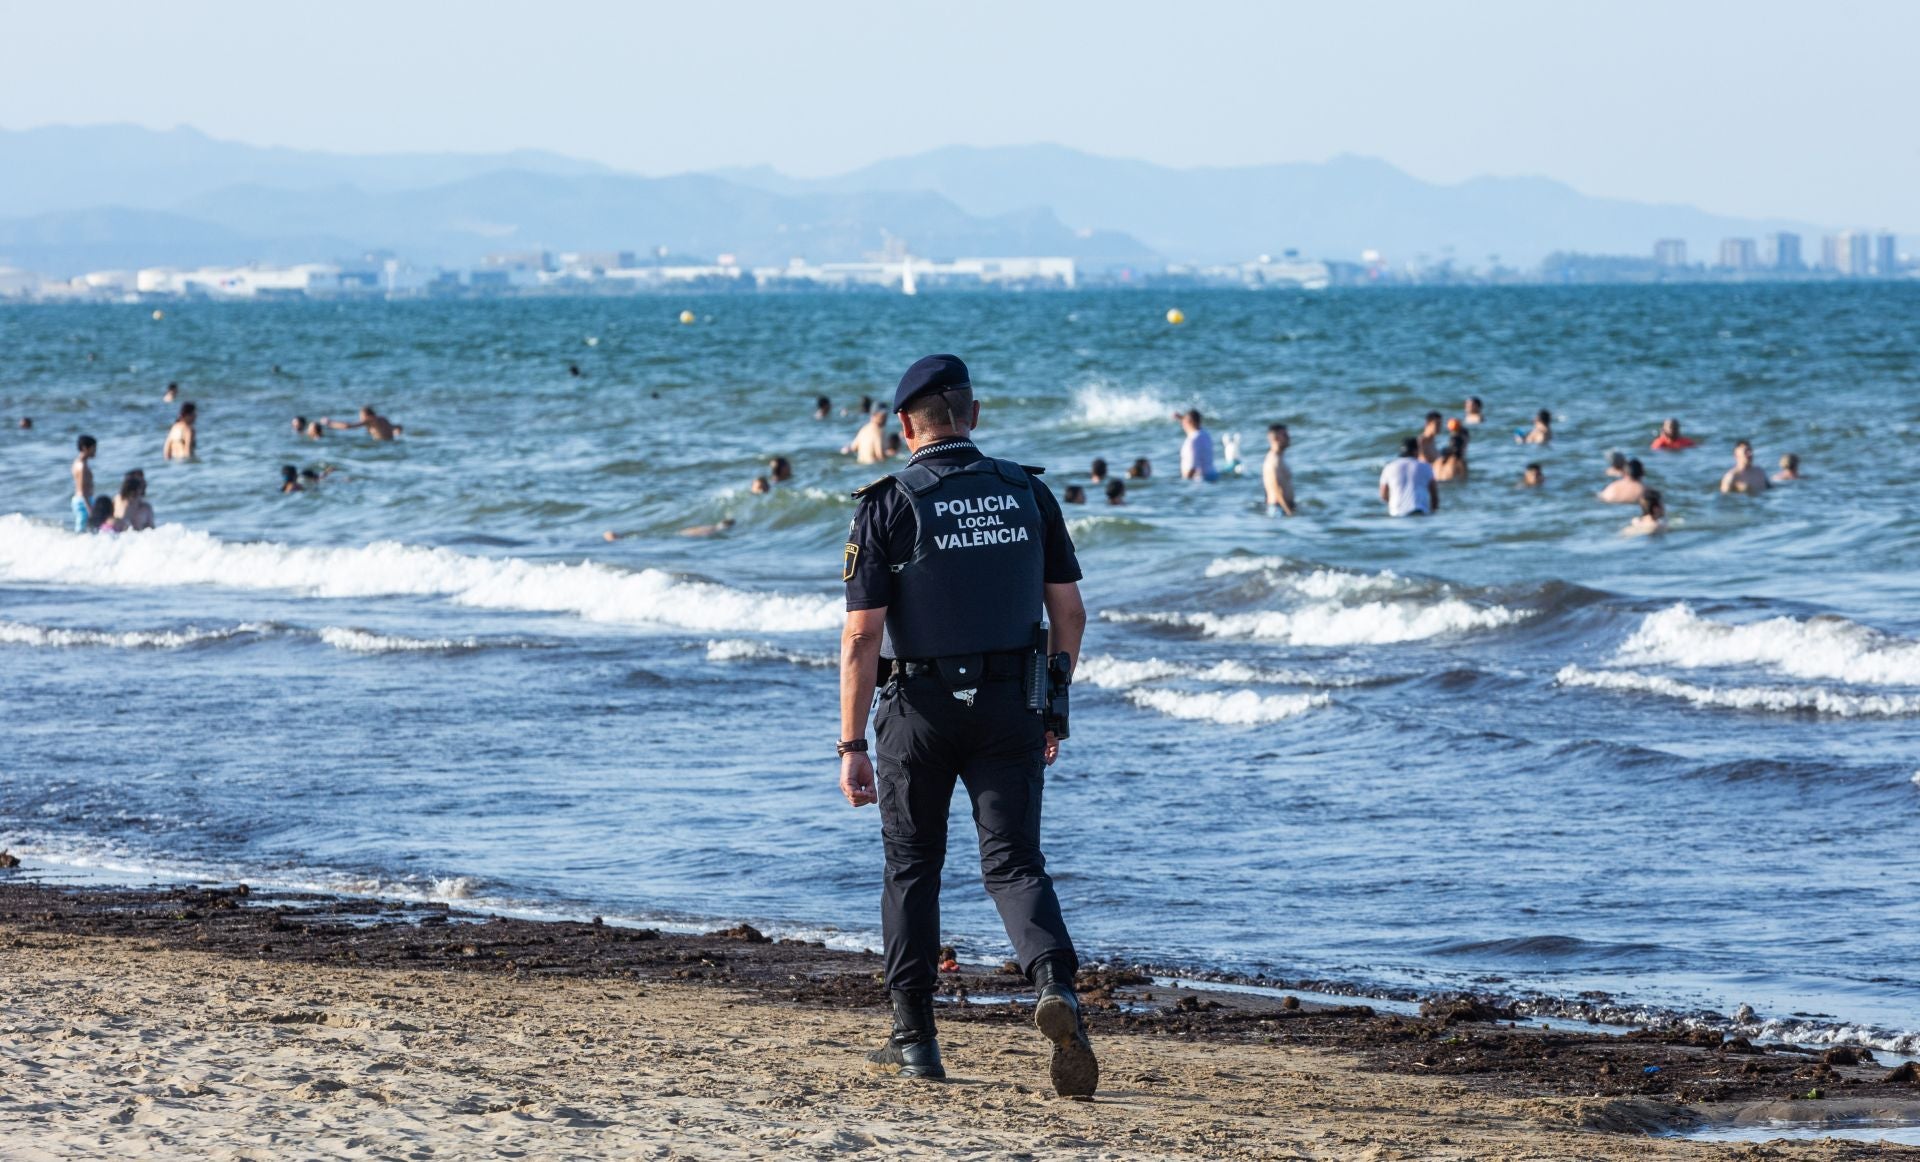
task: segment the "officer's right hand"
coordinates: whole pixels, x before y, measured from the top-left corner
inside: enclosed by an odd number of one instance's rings
[[[868,753],[852,752],[842,756],[840,782],[840,788],[851,805],[855,807],[872,804],[876,801],[874,771]]]

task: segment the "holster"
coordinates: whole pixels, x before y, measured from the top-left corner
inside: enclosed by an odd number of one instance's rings
[[[1071,673],[1071,659],[1067,653],[1057,653],[1048,658],[1047,675],[1047,702],[1045,714],[1046,729],[1054,734],[1057,739],[1064,740],[1069,737],[1069,716]]]

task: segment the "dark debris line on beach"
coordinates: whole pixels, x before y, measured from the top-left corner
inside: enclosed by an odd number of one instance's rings
[[[885,1002],[877,955],[831,950],[812,942],[770,940],[747,925],[697,936],[591,922],[541,921],[462,913],[446,905],[251,891],[244,886],[83,889],[25,883],[0,884],[0,945],[9,957],[27,955],[44,938],[121,937],[257,960],[397,969],[635,978],[755,990],[777,1004],[875,1010],[878,1031]],[[1891,1071],[1864,1049],[1840,1048],[1818,1054],[1733,1040],[1699,1029],[1642,1030],[1622,1036],[1514,1026],[1504,1011],[1471,1000],[1430,1007],[1419,1017],[1382,1014],[1363,1004],[1329,1007],[1248,994],[1170,990],[1124,967],[1093,966],[1082,973],[1090,1024],[1097,1035],[1159,1035],[1198,1041],[1287,1043],[1353,1053],[1376,1071],[1448,1078],[1482,1091],[1512,1097],[1635,1098],[1676,1105],[1832,1100],[1920,1101],[1920,1072],[1909,1065]],[[1004,971],[970,967],[943,977],[943,1021],[1025,1023],[1021,979]]]

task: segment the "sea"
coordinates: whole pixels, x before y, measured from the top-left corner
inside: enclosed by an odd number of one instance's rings
[[[1153,464],[1120,505],[1068,506],[1092,616],[1064,755],[1047,776],[1045,846],[1082,955],[1396,995],[1466,990],[1622,1020],[1690,1019],[1764,1037],[1920,1049],[1920,284],[1524,288],[542,298],[467,302],[25,305],[0,310],[0,843],[39,868],[109,879],[206,878],[694,929],[746,921],[772,934],[860,949],[879,945],[880,820],[836,791],[838,574],[854,490],[880,473],[843,457],[863,396],[883,399],[917,356],[950,350],[969,361],[983,406],[982,446],[1084,486],[1092,459]],[[1390,520],[1375,494],[1379,469],[1430,409],[1457,416],[1468,395],[1486,401],[1466,482],[1446,484],[1436,517]],[[117,537],[65,532],[75,436],[96,435],[101,490],[141,467],[160,527]],[[955,804],[942,929],[966,959],[997,963],[1010,949],[981,891],[964,796]],[[1596,501],[1610,451],[1640,456],[1671,517],[1664,535],[1623,536],[1632,511]],[[1241,471],[1208,485],[1179,480],[1177,408],[1240,440]],[[1270,516],[1258,485],[1267,424],[1288,424],[1299,515]],[[1766,467],[1797,453],[1804,478],[1753,498],[1716,490],[1742,437]],[[200,408],[198,460],[163,463],[169,380]],[[302,440],[293,416],[350,418],[368,404],[405,427],[391,444],[348,430]],[[1669,416],[1701,443],[1682,454],[1647,450]],[[282,465],[332,472],[304,493],[279,492]],[[1555,416],[1550,447],[1515,443],[1541,407]],[[748,486],[782,455],[794,478],[759,496]],[[1544,466],[1544,487],[1516,487],[1527,462]]]

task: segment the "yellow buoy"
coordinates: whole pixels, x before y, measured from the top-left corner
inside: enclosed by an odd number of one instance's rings
[[[692,324],[696,322],[696,316],[694,312],[690,310],[683,310],[678,317],[681,324]]]
[[[1169,324],[1178,325],[1184,323],[1185,319],[1184,312],[1177,308],[1167,310],[1166,319]]]
[[[156,309],[152,312],[151,316],[154,321],[159,321],[164,319],[164,310]]]

